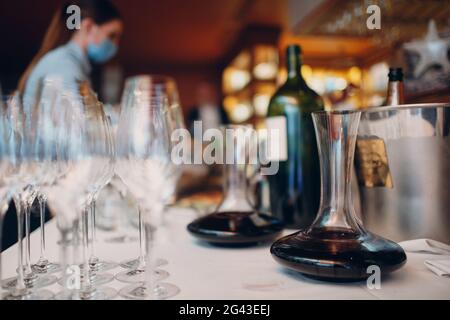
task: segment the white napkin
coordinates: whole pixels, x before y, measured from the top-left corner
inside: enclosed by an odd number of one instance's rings
[[[448,260],[425,260],[424,264],[432,271],[439,276],[450,277],[450,259],[446,259]]]
[[[413,253],[431,254],[438,255],[448,255],[447,259],[431,260],[425,260],[424,263],[427,268],[437,275],[441,276],[450,277],[450,246],[440,242],[434,240],[428,239],[417,239],[399,243],[405,251]]]
[[[450,246],[441,242],[429,239],[418,239],[414,240],[404,241],[399,243],[403,248],[404,250],[408,252],[421,253],[441,255],[450,255]]]

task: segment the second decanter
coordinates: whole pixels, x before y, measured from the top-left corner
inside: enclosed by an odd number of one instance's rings
[[[283,228],[282,222],[268,214],[259,212],[251,205],[252,199],[249,190],[249,173],[255,166],[257,140],[256,133],[250,125],[228,125],[221,128],[222,138],[221,149],[222,153],[220,158],[223,159],[223,198],[217,209],[212,213],[197,219],[188,225],[187,229],[194,236],[199,239],[216,245],[235,246],[250,245],[272,240],[279,236]]]

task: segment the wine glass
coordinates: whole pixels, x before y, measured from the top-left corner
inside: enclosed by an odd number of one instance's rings
[[[176,84],[173,78],[162,75],[141,75],[127,78],[122,99],[121,113],[132,108],[136,101],[136,95],[150,95],[164,95],[166,98],[169,112],[168,119],[171,129],[180,128],[184,128],[184,120],[179,101],[179,96]],[[136,270],[145,263],[145,229],[143,226],[142,217],[139,213],[139,250],[140,254],[138,258],[129,259],[120,263],[120,267]],[[167,260],[159,258],[155,260],[155,265],[159,267],[168,264]],[[167,194],[171,194],[175,187],[168,187]],[[171,197],[167,195],[167,200]]]
[[[3,129],[2,138],[4,139],[2,144],[6,170],[2,181],[9,190],[9,198],[13,197],[17,207],[18,229],[18,261],[17,276],[7,279],[2,282],[2,287],[10,291],[2,298],[10,300],[41,300],[50,299],[53,295],[50,291],[46,290],[35,291],[34,289],[54,283],[56,281],[56,277],[47,276],[43,277],[36,275],[31,269],[29,262],[29,238],[26,240],[27,250],[26,254],[27,264],[24,269],[23,260],[23,221],[25,210],[24,206],[28,206],[31,204],[26,202],[32,197],[32,184],[35,177],[33,174],[34,163],[31,157],[31,149],[27,137],[30,133],[25,123],[25,117],[19,95],[16,94],[6,99],[6,114],[2,114]],[[29,224],[26,225],[29,235]]]
[[[161,219],[164,203],[164,196],[170,171],[171,162],[170,153],[170,131],[168,115],[168,100],[166,94],[141,94],[137,92],[130,100],[130,108],[122,110],[117,133],[116,164],[116,171],[138,202],[142,218],[141,227],[145,226],[146,243],[145,266],[146,276],[141,283],[128,286],[120,290],[120,294],[124,297],[134,299],[162,299],[170,297],[178,293],[179,289],[174,285],[166,283],[158,283],[161,274],[155,273],[155,261],[153,254],[154,242]]]
[[[86,204],[86,200],[89,193],[89,187],[93,184],[92,180],[96,178],[105,162],[110,160],[110,156],[107,152],[107,127],[95,117],[91,117],[81,96],[76,92],[63,90],[61,84],[48,82],[50,88],[56,87],[54,101],[47,106],[41,104],[36,113],[39,123],[37,137],[40,141],[41,149],[41,162],[45,163],[47,183],[43,185],[43,190],[47,196],[49,206],[56,213],[57,225],[61,235],[61,261],[63,273],[61,284],[65,288],[54,297],[58,299],[108,299],[116,295],[115,289],[106,287],[96,288],[92,282],[92,274],[88,265],[87,234],[87,227],[85,222],[81,223],[82,233],[82,252],[84,268],[79,268],[78,241],[69,241],[71,234],[77,240],[77,226],[86,216],[82,214]],[[74,251],[69,256],[69,250]],[[68,257],[73,257],[71,262]]]
[[[140,254],[138,258],[128,261],[128,265],[135,265],[128,270],[121,272],[116,275],[116,279],[122,282],[128,282],[133,283],[145,281],[146,263],[146,236],[145,234],[146,230],[144,222],[143,210],[139,203],[138,199],[136,199],[138,203],[138,210],[139,214],[138,225],[139,232]],[[124,121],[134,116],[134,110],[139,108],[151,110],[152,114],[155,118],[160,117],[167,117],[167,100],[164,95],[147,97],[144,95],[138,95],[132,100],[134,105],[126,109],[121,113],[122,125],[127,125]],[[169,276],[168,272],[160,269],[156,269],[153,276],[159,280],[166,278]],[[156,267],[167,262],[154,260]],[[117,141],[119,146],[121,147],[119,141]],[[136,195],[130,190],[132,195]],[[121,124],[119,120],[119,129]],[[126,181],[122,179],[127,186]],[[118,129],[118,134],[120,133]]]
[[[103,124],[105,128],[105,135],[101,137],[105,144],[105,156],[103,159],[103,166],[98,166],[98,170],[92,180],[88,190],[88,196],[86,202],[86,208],[88,232],[89,258],[89,266],[92,271],[105,271],[118,267],[117,263],[110,261],[100,260],[95,254],[95,213],[96,201],[102,188],[109,183],[114,174],[114,165],[113,161],[114,155],[114,144],[111,124],[104,111],[103,104],[97,98],[97,96],[88,85],[84,84],[80,90],[86,108],[86,112],[90,118]],[[108,275],[109,281],[112,281],[113,275],[103,274],[104,277]]]
[[[31,266],[33,271],[40,274],[48,274],[60,271],[61,266],[57,263],[52,262],[47,259],[45,252],[45,210],[47,197],[40,189],[41,184],[47,183],[45,174],[46,172],[45,163],[40,161],[40,140],[36,138],[38,126],[42,124],[38,121],[39,119],[36,114],[37,106],[38,104],[47,105],[54,102],[55,93],[54,88],[49,88],[48,83],[44,81],[39,88],[37,97],[33,103],[25,108],[28,120],[27,120],[29,136],[29,143],[31,150],[31,155],[36,167],[35,173],[36,179],[34,187],[35,197],[38,201],[39,205],[40,227],[40,256],[37,262]],[[47,84],[46,88],[43,84]]]
[[[25,178],[26,185],[23,191],[17,194],[14,198],[15,203],[24,207],[25,215],[25,229],[26,241],[25,245],[26,251],[25,262],[25,280],[36,286],[44,286],[56,282],[57,278],[53,276],[46,275],[52,272],[58,271],[60,265],[49,262],[45,257],[45,232],[44,209],[45,203],[42,202],[45,198],[41,192],[39,198],[39,185],[45,181],[45,169],[40,161],[39,154],[40,141],[35,138],[38,123],[34,114],[37,105],[43,103],[49,103],[48,99],[52,96],[49,92],[43,90],[42,84],[39,88],[38,93],[35,99],[29,99],[23,105],[23,119],[22,124],[24,127],[24,134],[27,156],[26,167],[28,174]],[[31,264],[30,227],[31,208],[33,203],[37,197],[40,204],[41,232],[41,254],[39,262],[39,266]]]
[[[11,183],[9,178],[14,175],[14,171],[16,168],[13,163],[12,164],[9,157],[9,144],[7,143],[10,133],[11,135],[10,125],[7,120],[6,113],[6,109],[3,102],[3,97],[0,90],[0,160],[0,244],[2,237],[2,226],[3,218],[9,206],[9,202],[12,196],[10,187]],[[1,250],[0,251],[0,280],[2,275],[2,271]]]

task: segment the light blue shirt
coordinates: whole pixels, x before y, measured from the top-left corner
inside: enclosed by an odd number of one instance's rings
[[[62,79],[65,87],[69,90],[74,88],[78,88],[79,82],[90,81],[91,66],[88,57],[76,43],[72,42],[68,42],[68,43],[53,50],[44,55],[34,68],[31,73],[26,83],[23,97],[24,105],[32,105],[37,96],[41,84],[44,79],[49,76],[54,76]]]

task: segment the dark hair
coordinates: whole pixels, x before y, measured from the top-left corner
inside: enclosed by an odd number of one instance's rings
[[[121,19],[120,13],[110,0],[75,0],[66,3],[60,7],[54,15],[44,37],[41,47],[30,63],[21,77],[19,81],[18,89],[21,94],[23,94],[29,76],[37,63],[45,54],[69,41],[74,31],[66,27],[66,20],[68,16],[67,8],[72,5],[76,5],[80,8],[81,20],[87,18],[91,18],[96,24],[100,25],[116,19]]]

